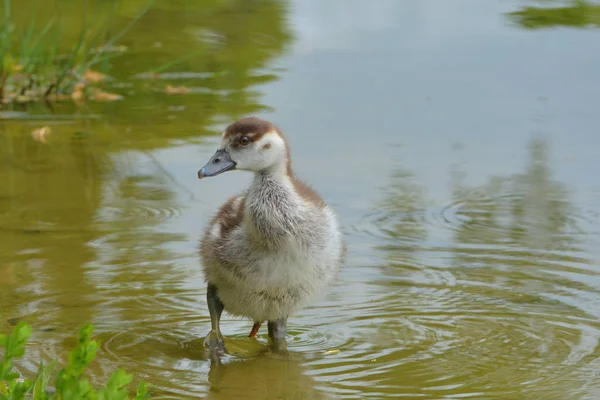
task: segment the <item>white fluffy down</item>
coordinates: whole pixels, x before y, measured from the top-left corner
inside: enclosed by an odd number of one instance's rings
[[[235,169],[257,172],[269,170],[278,166],[285,166],[286,148],[284,139],[275,132],[269,132],[264,135],[258,140],[245,147],[236,149],[226,142],[221,144],[228,151],[232,160],[237,164]]]
[[[324,292],[337,276],[343,262],[344,246],[336,216],[330,208],[308,202],[295,192],[293,181],[286,173],[287,155],[285,141],[276,133],[267,133],[258,141],[244,148],[228,149],[238,168],[257,172],[248,191],[233,202],[233,213],[237,214],[236,209],[244,204],[244,221],[223,237],[218,218],[213,226],[208,228],[203,253],[204,272],[206,280],[217,287],[218,294],[228,313],[261,321],[273,320],[289,316]]]

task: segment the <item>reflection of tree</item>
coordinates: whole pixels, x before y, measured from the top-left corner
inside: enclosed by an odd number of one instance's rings
[[[157,171],[146,165],[145,172],[153,175],[139,175],[125,153],[110,155],[109,147],[93,137],[63,126],[47,145],[33,141],[27,129],[10,124],[0,138],[3,151],[0,155],[0,178],[5,184],[0,195],[0,242],[4,243],[0,251],[0,258],[9,261],[0,265],[0,276],[16,275],[2,292],[3,307],[10,317],[19,317],[42,311],[37,322],[43,324],[61,323],[68,332],[78,328],[82,321],[95,320],[98,312],[111,316],[112,320],[132,320],[131,315],[118,315],[134,311],[135,307],[126,306],[124,302],[135,303],[144,295],[154,296],[166,281],[156,280],[156,276],[166,278],[176,257],[166,249],[171,243],[188,239],[179,235],[161,232],[159,225],[179,209],[169,182]],[[127,289],[127,284],[143,286],[142,290]],[[17,290],[10,294],[10,286]]]
[[[382,217],[376,222],[385,236],[385,244],[379,247],[390,262],[389,276],[410,275],[410,281],[421,281],[429,279],[440,281],[453,278],[444,275],[439,268],[446,269],[453,266],[459,275],[468,274],[465,279],[486,279],[500,276],[484,272],[491,267],[505,270],[508,265],[521,265],[540,266],[554,263],[552,268],[564,268],[559,264],[578,262],[576,257],[568,254],[577,250],[578,231],[575,210],[568,200],[568,192],[564,185],[554,180],[549,167],[547,143],[543,140],[534,138],[529,145],[529,161],[524,171],[513,175],[490,177],[487,183],[474,187],[467,186],[464,182],[464,173],[459,164],[452,167],[450,183],[453,200],[450,207],[434,211],[428,219],[425,213],[425,201],[418,185],[413,182],[405,171],[396,173],[382,207]],[[431,249],[424,241],[436,231],[451,233],[450,243],[439,242]],[[438,257],[447,251],[450,265],[445,261],[435,266],[429,264],[428,256]],[[438,218],[445,225],[437,227],[427,225]],[[466,266],[473,267],[466,272]]]
[[[131,76],[133,72],[146,72],[174,62],[166,71],[182,71],[202,74],[200,79],[182,79],[162,81],[149,81],[149,86],[158,86],[162,89],[166,83],[182,84],[203,90],[198,93],[188,94],[185,100],[186,108],[178,114],[178,122],[188,121],[193,123],[193,129],[188,130],[187,135],[197,135],[223,117],[234,119],[247,114],[260,112],[269,109],[260,100],[261,93],[255,86],[277,80],[277,75],[267,71],[268,63],[284,53],[292,38],[286,19],[287,3],[275,0],[244,0],[183,3],[178,7],[156,4],[122,42],[143,51],[129,54],[115,61],[114,71],[123,77]],[[163,94],[150,94],[141,90],[132,98],[138,105],[136,109],[145,114],[139,118],[148,118],[147,107],[164,110],[174,101]],[[116,116],[125,116],[120,109],[115,109]],[[137,114],[133,114],[127,114],[127,119]]]
[[[69,330],[75,329],[91,310],[78,307],[86,303],[91,288],[85,278],[85,271],[80,267],[95,257],[94,251],[86,244],[99,235],[90,228],[96,209],[101,201],[101,184],[105,168],[103,155],[88,142],[77,137],[48,146],[43,146],[33,141],[25,128],[12,135],[6,132],[2,133],[4,154],[0,155],[0,178],[5,184],[2,189],[8,200],[2,203],[0,211],[0,258],[18,263],[21,274],[25,274],[31,282],[21,282],[20,297],[16,304],[16,316],[28,315],[27,308],[33,306],[34,311],[41,309],[57,311],[59,315],[53,313],[51,322],[73,323]],[[0,275],[4,266],[0,264]],[[40,317],[43,321],[45,313]]]
[[[522,27],[529,29],[539,29],[562,26],[582,28],[592,26],[600,29],[600,5],[591,2],[586,0],[569,0],[566,5],[558,7],[525,7],[518,11],[512,12],[507,14],[510,19]]]
[[[394,264],[409,265],[413,266],[418,265],[415,260],[419,244],[427,238],[428,233],[424,208],[424,195],[421,187],[414,180],[413,174],[404,168],[396,167],[391,177],[392,181],[386,188],[386,196],[379,206],[380,212],[375,223],[379,231],[386,235],[386,244],[379,246],[381,250],[386,250],[386,254]]]
[[[490,178],[486,184],[472,188],[462,187],[454,189],[456,203],[461,205],[459,211],[464,222],[455,226],[452,262],[454,273],[458,278],[468,282],[481,282],[508,287],[517,292],[538,296],[542,286],[567,285],[577,286],[577,284],[560,277],[560,271],[571,271],[575,265],[584,261],[577,256],[579,232],[575,218],[577,210],[569,203],[567,187],[553,179],[549,165],[547,143],[540,139],[533,139],[529,145],[529,161],[524,171],[510,176]]]
[[[388,263],[382,270],[384,278],[379,282],[381,297],[371,300],[369,342],[386,350],[395,349],[395,354],[385,353],[391,359],[403,359],[402,363],[377,374],[377,385],[401,388],[414,377],[426,386],[432,384],[424,395],[435,395],[436,388],[443,388],[443,394],[488,393],[491,381],[498,393],[507,393],[519,384],[523,393],[543,391],[539,386],[528,382],[539,382],[540,368],[544,368],[545,375],[565,373],[563,360],[581,343],[586,343],[586,322],[595,327],[598,311],[593,302],[586,301],[596,295],[595,274],[588,269],[589,260],[582,257],[578,247],[577,210],[570,202],[566,186],[552,177],[546,141],[534,138],[529,142],[526,167],[518,173],[488,178],[482,185],[467,186],[465,169],[459,162],[451,170],[450,186],[453,198],[451,206],[444,210],[447,224],[442,227],[424,225],[417,231],[429,230],[427,241],[409,225],[408,229],[401,227],[406,209],[424,209],[423,198],[411,198],[412,189],[401,179],[397,190],[391,190],[387,200],[387,219],[398,223],[384,232],[386,246],[381,248]],[[582,351],[581,358],[571,364],[573,375],[598,357],[593,345],[588,352]],[[439,227],[448,235],[446,240],[432,241]],[[554,365],[536,361],[546,359],[560,360]],[[420,388],[414,394],[426,392]],[[416,255],[411,246],[419,249]]]
[[[169,329],[198,318],[198,312],[180,304],[190,301],[183,292],[190,291],[189,269],[181,268],[182,258],[191,256],[172,250],[182,242],[189,243],[189,238],[169,230],[169,223],[180,209],[172,180],[164,179],[165,173],[149,161],[152,151],[178,140],[197,138],[210,133],[214,122],[264,110],[258,85],[278,79],[267,65],[284,51],[291,38],[286,18],[286,2],[274,0],[216,0],[197,2],[158,2],[122,40],[132,51],[116,58],[110,74],[120,79],[151,70],[170,61],[183,60],[165,71],[193,72],[193,79],[174,74],[168,79],[133,80],[131,88],[112,88],[127,95],[126,100],[117,103],[80,105],[69,102],[55,104],[52,131],[47,144],[35,142],[30,132],[43,123],[4,121],[0,124],[0,216],[0,304],[3,318],[24,317],[37,329],[50,326],[70,334],[85,321],[97,322],[99,332],[122,329],[126,325],[135,327],[135,334],[143,338],[144,329],[162,331],[172,341]],[[105,6],[115,6],[114,30],[118,31],[149,2],[145,0],[80,2],[72,0],[38,1],[26,0],[14,11],[26,21],[32,5],[39,4],[38,15],[52,15],[56,6],[67,45],[70,31],[78,33],[81,26],[82,3],[94,3],[90,10]],[[263,366],[259,361],[260,379],[272,364],[286,369],[291,379],[301,383],[300,390],[312,393],[312,382],[305,383],[297,366],[274,363]],[[167,83],[192,87],[192,94],[170,97],[161,91]],[[49,110],[37,108],[29,111],[27,118],[46,119]],[[286,393],[288,381],[283,387],[275,383],[269,389],[277,393]],[[29,353],[31,364],[39,361],[36,351]],[[63,352],[63,346],[50,344],[50,351]],[[241,364],[224,370],[246,370]],[[157,321],[164,323],[165,329],[156,325]],[[54,337],[63,338],[60,331]]]
[[[126,163],[126,157],[122,157],[114,162],[119,171],[105,191],[103,204],[97,212],[102,215],[100,226],[111,232],[99,239],[96,244],[100,249],[96,258],[92,264],[99,273],[94,276],[93,283],[104,288],[105,293],[99,293],[100,297],[107,299],[101,313],[112,321],[116,321],[117,316],[130,323],[147,319],[149,315],[145,307],[152,310],[151,314],[155,319],[162,315],[174,317],[176,312],[163,303],[161,308],[155,304],[156,296],[175,293],[173,288],[185,280],[185,276],[176,276],[179,272],[173,265],[178,262],[178,256],[171,250],[172,246],[188,240],[186,234],[163,232],[160,225],[179,212],[178,201],[167,180],[149,167],[144,168],[144,173],[139,173]]]
[[[193,72],[192,80],[175,75],[171,84],[193,86],[196,92],[180,96],[169,96],[153,89],[163,89],[168,81],[153,79],[135,82],[131,93],[122,102],[106,104],[56,103],[53,112],[63,117],[51,118],[52,133],[46,144],[33,141],[31,131],[43,123],[2,121],[0,127],[0,214],[0,304],[3,318],[24,317],[37,329],[50,326],[71,334],[84,321],[96,322],[100,331],[128,323],[135,325],[138,332],[150,321],[181,321],[197,317],[197,312],[178,306],[189,283],[189,271],[176,266],[181,260],[173,249],[190,238],[169,230],[168,223],[180,210],[173,181],[156,162],[151,151],[170,145],[176,140],[196,138],[211,133],[212,125],[221,118],[230,118],[264,109],[256,85],[275,80],[277,76],[267,71],[268,63],[284,51],[291,38],[285,14],[287,3],[274,0],[217,0],[208,2],[158,2],[124,38],[131,51],[115,59],[110,74],[122,79],[150,70],[170,61],[184,60],[169,70]],[[71,0],[40,1],[28,0],[15,9],[15,17],[28,22],[31,5],[39,5],[38,15],[52,16],[57,5],[65,41],[81,28],[81,8],[83,3],[94,3],[88,10],[114,6],[113,28],[118,31],[149,3],[145,0],[78,2]],[[29,109],[27,118],[47,119],[48,109]],[[30,355],[38,362],[36,351]],[[145,169],[137,169],[142,161]]]
[[[484,243],[490,245],[502,245],[526,247],[562,249],[569,248],[571,239],[569,232],[574,226],[570,216],[573,211],[567,200],[567,190],[562,184],[553,180],[548,164],[547,145],[543,140],[533,139],[529,146],[529,164],[523,173],[505,177],[491,177],[487,184],[475,188],[457,187],[453,188],[455,198],[454,203],[461,204],[460,211],[467,221],[457,226],[456,237],[458,242],[464,244]]]

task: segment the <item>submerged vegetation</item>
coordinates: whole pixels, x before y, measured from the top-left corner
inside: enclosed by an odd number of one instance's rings
[[[94,360],[100,345],[97,340],[92,340],[93,325],[86,325],[80,330],[78,343],[70,353],[67,365],[55,374],[54,387],[50,386],[51,377],[56,366],[55,361],[48,365],[41,363],[37,374],[34,380],[22,378],[14,369],[14,360],[24,355],[26,345],[31,334],[31,327],[20,321],[9,335],[0,334],[0,348],[3,348],[4,355],[0,362],[0,400],[18,400],[28,398],[36,400],[73,399],[123,400],[131,398],[127,387],[132,381],[132,375],[127,374],[122,368],[113,372],[104,386],[99,389],[94,389],[84,374],[89,364]],[[143,400],[149,397],[147,384],[140,382],[134,400]]]
[[[591,27],[600,28],[600,4],[595,4],[588,0],[572,0],[565,4],[557,7],[526,7],[518,11],[512,12],[508,14],[509,18],[521,27],[529,29],[539,29],[562,26],[565,27],[580,28]]]

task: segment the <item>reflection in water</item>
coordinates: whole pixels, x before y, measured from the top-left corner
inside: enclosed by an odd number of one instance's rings
[[[155,353],[153,345],[174,346],[205,334],[207,329],[203,291],[193,239],[200,229],[201,220],[191,233],[173,228],[173,222],[181,219],[190,194],[181,195],[182,186],[150,152],[173,145],[174,140],[196,139],[212,132],[213,123],[266,109],[257,86],[276,80],[278,76],[268,69],[270,63],[284,52],[291,38],[286,19],[287,3],[273,0],[188,3],[157,2],[123,39],[131,51],[115,59],[110,73],[120,79],[178,60],[166,69],[165,79],[130,80],[128,85],[122,86],[118,80],[108,82],[116,92],[127,90],[125,101],[115,104],[56,104],[52,110],[37,106],[26,113],[1,115],[32,119],[24,123],[3,120],[0,129],[0,187],[0,259],[0,289],[1,329],[8,328],[6,320],[23,319],[33,326],[43,360],[65,360],[73,335],[86,320],[94,323],[107,344],[90,372],[94,381],[100,381],[119,365],[161,388],[162,370],[178,370],[186,352]],[[119,31],[148,3],[130,0],[123,2],[91,2],[87,11],[109,8],[116,13],[110,28]],[[39,14],[50,15],[59,8],[62,21],[79,21],[83,4],[59,0],[52,2],[36,2]],[[197,383],[187,374],[182,381],[174,380],[178,393],[203,392],[205,382]],[[194,87],[190,95],[168,97],[163,88],[169,82]],[[53,127],[46,143],[34,141],[30,132],[44,124]],[[38,351],[33,350],[20,368],[33,371],[40,360]],[[78,37],[80,22],[64,24],[64,37]],[[16,10],[15,19],[29,22],[26,5]],[[146,349],[145,353],[130,351],[135,346]],[[192,55],[180,61],[182,54]]]
[[[170,182],[164,179],[164,174],[151,165],[145,165],[143,174],[133,170],[138,160],[130,161],[125,149],[146,151],[168,145],[171,140],[198,136],[207,131],[215,120],[224,116],[236,116],[260,109],[258,92],[252,91],[251,86],[275,79],[275,75],[262,73],[268,62],[281,53],[291,38],[285,23],[286,3],[266,0],[257,2],[219,1],[206,4],[159,5],[148,12],[131,33],[138,47],[160,41],[166,46],[156,53],[131,54],[118,59],[114,67],[117,72],[131,72],[130,63],[141,69],[157,67],[156,63],[181,54],[183,48],[197,50],[199,55],[178,66],[208,73],[209,78],[200,82],[211,94],[189,96],[186,106],[176,113],[168,109],[180,101],[169,99],[165,94],[149,96],[140,87],[130,103],[114,107],[92,106],[88,111],[104,111],[111,124],[94,123],[88,120],[54,125],[48,146],[31,140],[30,131],[38,126],[4,123],[1,134],[0,176],[7,184],[0,195],[0,225],[4,242],[12,260],[5,268],[9,271],[19,270],[23,280],[36,283],[30,289],[36,297],[43,293],[42,303],[51,302],[58,312],[63,312],[76,297],[81,305],[94,291],[94,286],[107,279],[150,281],[157,270],[151,267],[129,268],[144,262],[175,259],[175,255],[165,250],[170,242],[188,240],[184,235],[175,236],[151,230],[178,216],[182,207],[176,204]],[[60,7],[63,19],[79,19],[80,7],[61,7],[61,1],[37,3],[51,15],[54,6]],[[148,2],[129,1],[114,10],[118,13],[136,15]],[[82,314],[57,319],[63,323],[67,319],[79,321],[92,310],[83,310]],[[102,268],[102,274],[92,274],[86,278],[85,268]],[[57,112],[73,112],[72,106],[61,106]],[[66,34],[81,27],[66,24]],[[3,290],[0,296],[14,299],[14,294]],[[7,274],[5,280],[17,281],[14,272]],[[172,31],[175,20],[184,33]],[[133,123],[138,127],[134,131],[122,129]],[[15,19],[19,16],[27,7],[19,7]],[[90,10],[104,5],[92,3]],[[102,285],[117,284],[108,280]],[[26,310],[14,312],[27,314]]]
[[[260,400],[277,399],[323,399],[328,398],[316,388],[316,383],[310,376],[306,375],[306,369],[301,365],[300,360],[295,360],[293,356],[280,357],[270,356],[259,356],[250,360],[233,360],[228,362],[212,361],[208,378],[210,386],[206,399],[225,399],[238,398],[243,392],[243,398]]]
[[[573,380],[558,383],[564,392],[577,391],[577,381],[587,379],[586,365],[598,357],[590,343],[597,343],[600,334],[598,321],[592,307],[573,306],[579,296],[594,289],[573,278],[572,274],[598,276],[588,267],[589,261],[582,254],[578,245],[580,231],[576,223],[579,211],[571,205],[565,185],[553,179],[549,164],[548,145],[543,139],[532,139],[529,144],[529,157],[524,172],[507,177],[492,177],[487,184],[473,188],[458,186],[453,188],[456,211],[464,222],[454,227],[454,241],[457,245],[452,250],[451,264],[455,279],[463,285],[462,294],[478,304],[474,311],[478,313],[477,319],[466,318],[462,325],[472,331],[472,324],[484,323],[492,334],[482,342],[466,343],[469,355],[481,363],[483,354],[495,360],[494,370],[490,369],[483,377],[479,377],[474,384],[482,384],[491,376],[493,382],[502,386],[520,383],[525,392],[540,396],[545,391],[537,383],[541,373],[549,381],[571,373]]]
[[[456,231],[456,240],[463,244],[483,243],[537,249],[574,250],[571,245],[576,238],[570,234],[578,230],[575,219],[576,211],[569,203],[567,190],[564,185],[552,179],[549,165],[547,143],[540,139],[533,139],[529,146],[529,163],[523,173],[507,177],[492,177],[487,184],[474,188],[463,187],[459,179],[452,179],[458,185],[453,187],[454,211],[464,223],[458,225]]]
[[[19,273],[14,286],[8,285],[8,291],[2,290],[0,294],[4,304],[14,304],[20,306],[12,311],[11,318],[30,314],[34,309],[44,323],[51,324],[55,322],[79,324],[81,320],[87,317],[89,310],[82,308],[82,304],[92,305],[86,294],[94,291],[85,278],[85,273],[81,266],[95,258],[97,254],[86,244],[100,235],[91,228],[95,212],[101,203],[102,181],[108,168],[104,155],[88,142],[73,136],[72,140],[63,141],[49,148],[33,141],[24,128],[15,135],[1,135],[4,152],[1,159],[0,179],[9,184],[2,187],[2,197],[7,199],[0,203],[0,224],[3,259],[11,259]],[[45,320],[51,310],[53,315],[51,319]],[[18,289],[18,294],[10,292],[11,288]],[[19,301],[20,297],[26,298],[27,302]],[[79,298],[75,305],[73,298]]]
[[[597,302],[586,305],[586,299],[593,298],[599,272],[590,267],[577,241],[585,233],[577,225],[578,211],[569,202],[567,188],[551,177],[547,142],[534,138],[529,145],[529,161],[523,173],[505,177],[492,177],[486,184],[470,188],[463,183],[466,174],[456,164],[451,171],[453,202],[444,208],[431,210],[424,208],[425,202],[412,183],[412,175],[404,171],[394,174],[384,205],[385,215],[373,221],[387,238],[387,245],[379,247],[388,262],[381,285],[389,289],[370,305],[368,314],[377,321],[368,336],[381,361],[376,381],[379,388],[388,387],[411,394],[468,395],[497,392],[499,398],[526,394],[537,399],[555,393],[575,393],[590,377],[589,366],[599,361],[600,326]],[[539,383],[544,380],[553,382],[552,390]],[[437,240],[445,234],[451,236],[447,241]],[[420,387],[410,386],[413,381],[420,381]],[[376,384],[371,379],[362,383]]]
[[[275,81],[279,76],[268,69],[270,63],[277,57],[282,55],[292,40],[286,17],[288,6],[286,1],[266,0],[253,1],[236,0],[196,3],[181,3],[177,8],[167,3],[159,4],[150,10],[146,18],[140,20],[138,29],[145,33],[141,44],[135,30],[124,43],[133,47],[144,43],[146,51],[141,54],[135,53],[117,60],[115,67],[116,71],[126,71],[130,76],[132,71],[127,66],[134,63],[139,73],[153,71],[165,64],[167,69],[160,68],[160,72],[172,72],[157,84],[146,80],[147,85],[162,90],[165,84],[185,85],[193,89],[192,101],[187,101],[184,109],[177,113],[177,121],[193,122],[189,132],[180,134],[196,136],[200,129],[210,128],[212,124],[239,118],[244,115],[267,111],[269,107],[261,103],[262,92],[256,86]],[[147,118],[147,109],[144,105],[149,95],[148,90],[141,90],[135,97],[139,118]],[[177,35],[164,36],[164,32],[169,32],[174,25],[186,27]],[[181,71],[199,73],[197,80],[188,78],[189,74],[176,74]],[[117,116],[123,115],[116,109]],[[155,95],[149,99],[157,100]]]
[[[420,249],[419,245],[428,239],[429,233],[427,222],[428,215],[423,208],[426,200],[424,192],[413,174],[401,166],[396,166],[391,177],[393,183],[386,188],[386,195],[383,201],[379,204],[377,212],[372,214],[370,218],[375,220],[374,228],[380,232],[379,237],[386,243],[377,246],[378,249],[383,251],[389,263],[386,273],[391,274],[401,274],[419,267]],[[404,251],[392,251],[401,247]],[[402,264],[402,268],[397,267]]]
[[[543,81],[555,129],[569,129],[569,143],[585,165],[573,170],[555,154],[565,150],[556,145],[551,164],[548,144],[539,138],[530,141],[524,167],[516,170],[513,154],[522,152],[519,135],[530,92],[515,73],[492,76],[494,60],[480,64],[482,49],[507,60],[538,44],[530,33],[498,27],[498,2],[454,0],[448,5],[477,4],[477,13],[446,14],[435,1],[388,2],[397,13],[375,13],[365,32],[344,21],[303,21],[303,28],[324,43],[291,58],[294,84],[283,90],[277,119],[294,126],[293,114],[301,113],[311,137],[324,136],[342,150],[332,158],[312,142],[296,139],[299,164],[308,167],[324,194],[344,216],[360,221],[348,235],[351,256],[337,286],[290,322],[290,359],[265,354],[265,332],[254,341],[247,338],[249,322],[229,319],[226,334],[237,355],[217,366],[206,359],[200,343],[210,327],[196,247],[197,236],[217,206],[242,177],[197,185],[195,174],[200,152],[213,153],[214,142],[190,145],[192,139],[202,143],[218,124],[242,114],[265,110],[261,85],[278,79],[271,67],[292,43],[288,15],[298,10],[276,0],[157,3],[123,40],[131,51],[114,60],[112,90],[126,95],[119,104],[77,106],[69,103],[16,115],[27,121],[0,121],[0,287],[1,330],[19,318],[34,325],[33,348],[19,368],[31,373],[42,359],[64,361],[81,323],[92,321],[104,346],[90,371],[94,382],[102,381],[118,366],[155,385],[157,398],[355,398],[397,396],[427,398],[597,398],[600,391],[600,308],[597,234],[600,218],[595,194],[578,198],[579,191],[598,190],[591,174],[598,161],[584,128],[597,125],[572,91],[559,102],[564,87]],[[65,21],[65,36],[78,36],[81,1],[40,1],[40,14],[50,15],[57,3]],[[100,7],[114,5],[114,30],[124,25],[148,3],[141,0],[95,3]],[[389,105],[405,109],[400,122],[410,144],[401,164],[385,157],[405,150],[387,147],[400,136]],[[449,140],[482,146],[446,172]],[[483,112],[465,114],[472,123],[485,129],[463,132],[460,103],[468,104],[475,97]],[[569,74],[568,88],[581,86],[593,91],[591,75]],[[371,193],[396,165],[381,202],[372,202]],[[30,132],[42,125],[52,125],[47,144],[33,141]],[[192,87],[188,95],[168,96],[163,92],[167,83]],[[177,61],[158,80],[142,75],[170,61]],[[504,148],[493,152],[501,164],[485,160],[486,148],[501,143]],[[367,3],[349,2],[344,6],[348,15],[367,8]],[[334,181],[335,168],[314,161],[317,157],[325,163],[335,160],[345,179]],[[568,63],[586,64],[593,55],[579,57],[576,46]],[[567,71],[543,58],[558,81]],[[443,62],[463,60],[459,75]],[[560,108],[571,102],[578,108],[566,117]],[[353,35],[326,34],[341,25]],[[461,26],[460,34],[443,35],[448,26]],[[321,2],[301,2],[318,14]],[[544,48],[573,49],[560,41]],[[523,67],[535,70],[535,52]],[[421,104],[419,98],[425,88],[432,100]],[[407,25],[396,15],[418,16]],[[314,74],[315,86],[307,84],[306,70]],[[502,124],[490,118],[501,108]],[[503,88],[496,93],[487,84],[493,81]],[[15,13],[28,13],[27,1]],[[434,121],[457,125],[448,130]],[[386,24],[370,24],[381,16]],[[362,103],[366,111],[353,112]],[[490,169],[502,174],[490,178]]]
[[[30,112],[36,114],[76,114],[96,118],[100,115],[110,122],[112,130],[118,130],[118,149],[147,150],[169,145],[172,140],[193,139],[203,135],[217,133],[215,126],[244,115],[268,111],[272,108],[263,103],[260,86],[279,79],[278,71],[272,69],[271,64],[287,50],[293,39],[287,19],[288,2],[275,0],[246,0],[198,2],[152,2],[153,6],[146,11],[149,2],[145,0],[75,2],[68,0],[37,1],[27,0],[13,12],[20,29],[27,27],[31,17],[29,10],[34,6],[40,15],[55,16],[62,21],[78,21],[61,25],[63,43],[76,43],[80,34],[82,14],[97,19],[96,25],[87,29],[98,29],[98,46],[129,25],[136,16],[143,15],[119,42],[128,48],[127,52],[111,59],[111,65],[97,65],[117,79],[106,84],[110,91],[125,95],[125,100],[118,103],[74,105],[70,102],[54,104],[51,110],[42,105],[36,105]],[[187,87],[191,93],[172,97],[164,92],[167,85]]]

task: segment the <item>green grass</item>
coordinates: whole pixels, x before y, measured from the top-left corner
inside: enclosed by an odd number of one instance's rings
[[[58,371],[54,377],[54,387],[49,387],[56,365],[55,361],[48,365],[41,364],[34,380],[25,379],[15,372],[13,366],[14,360],[24,356],[26,345],[31,334],[31,327],[21,321],[10,334],[0,334],[0,349],[3,348],[4,356],[0,363],[0,400],[18,400],[22,399],[47,400],[97,400],[120,400],[131,399],[127,386],[132,382],[132,375],[127,374],[123,369],[118,369],[112,373],[103,387],[95,389],[84,375],[88,366],[95,358],[100,346],[98,341],[92,339],[93,326],[89,324],[80,329],[78,343],[69,354],[67,365]],[[145,382],[140,382],[133,400],[143,400],[149,397],[148,386]]]
[[[62,42],[61,23],[59,17],[49,17],[43,21],[39,21],[35,4],[25,26],[17,26],[12,17],[12,0],[3,0],[3,15],[0,24],[0,103],[7,104],[17,102],[48,101],[68,98],[78,84],[88,84],[82,76],[88,69],[97,68],[105,71],[109,69],[111,59],[121,54],[115,44],[150,8],[150,4],[121,31],[107,40],[99,40],[105,34],[110,15],[103,19],[96,15],[91,19],[86,0],[82,0],[83,6],[80,31],[76,43],[68,45]]]

